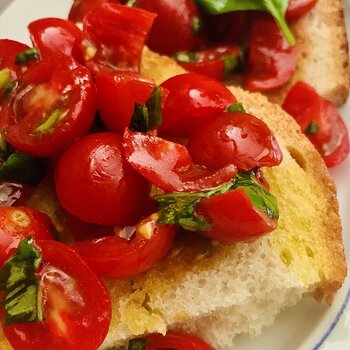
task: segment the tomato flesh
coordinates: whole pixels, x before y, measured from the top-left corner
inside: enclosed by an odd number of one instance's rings
[[[255,208],[250,199],[243,189],[236,189],[225,193],[216,195],[207,199],[202,200],[197,207],[197,212],[211,222],[210,230],[204,231],[199,231],[202,235],[224,243],[234,243],[240,241],[248,241],[256,238],[266,233],[273,231],[277,226],[277,222],[269,217],[262,211]]]
[[[145,350],[161,350],[165,349],[182,350],[214,350],[214,348],[209,345],[199,338],[193,335],[177,332],[172,331],[168,331],[165,336],[161,334],[151,334],[144,337],[148,342]]]
[[[211,78],[193,73],[174,76],[160,85],[169,91],[169,93],[165,102],[163,112],[163,123],[159,129],[159,131],[171,136],[186,137],[227,109],[229,105],[237,102],[235,98],[229,90],[221,83]]]
[[[275,138],[265,123],[254,116],[249,114],[238,112],[231,113],[225,112],[216,119],[194,133],[190,138],[187,147],[192,158],[197,163],[208,167],[219,168],[231,164],[235,164],[238,169],[245,171],[250,170],[256,167],[271,166],[275,166],[281,163],[282,159],[282,153]]]
[[[128,225],[135,224],[144,213],[144,204],[148,201],[149,185],[137,172],[132,169],[125,159],[122,146],[122,137],[112,133],[94,133],[86,136],[77,142],[63,154],[56,167],[56,174],[55,179],[57,195],[63,207],[72,214],[87,222],[103,225]]]
[[[34,209],[23,207],[0,207],[0,268],[5,261],[9,258],[18,246],[21,239],[28,237],[33,237],[37,239],[43,239],[48,240],[53,239],[52,232],[52,224],[48,216]]]
[[[127,71],[139,71],[142,51],[156,15],[142,10],[116,4],[104,3],[95,8],[87,14],[83,21],[84,29],[84,39],[82,43],[82,49],[84,53],[84,59],[87,66],[94,74],[118,70]]]
[[[230,164],[218,170],[207,169],[194,164],[185,146],[158,137],[136,132],[132,132],[127,129],[124,134],[124,140],[123,145],[126,159],[132,167],[145,177],[148,181],[166,192],[189,192],[200,191],[216,187],[231,180],[237,174],[237,169],[234,165]]]
[[[141,221],[135,228],[136,232],[129,241],[125,239],[114,236],[106,237],[91,241],[76,243],[74,248],[79,254],[99,276],[110,278],[123,279],[148,270],[166,255],[172,246],[173,241],[175,237],[177,228],[173,225],[163,225],[157,223],[158,215],[154,214]],[[146,231],[147,238],[139,232]]]
[[[292,78],[296,68],[297,53],[296,46],[290,46],[287,42],[274,20],[270,17],[261,16],[253,22],[250,35],[247,71],[244,78],[245,87],[249,90],[254,91],[268,91],[282,86]]]
[[[286,17],[287,21],[295,21],[306,15],[316,4],[318,0],[289,0],[289,4],[286,13]]]
[[[102,282],[90,269],[74,250],[65,245],[55,241],[37,241],[38,246],[42,252],[42,256],[44,263],[39,274],[45,320],[41,322],[21,323],[8,325],[2,324],[4,333],[14,349],[21,350],[54,349],[59,350],[76,350],[81,349],[86,350],[97,349],[102,343],[107,334],[111,318],[111,302],[108,292]]]
[[[66,56],[75,58],[79,62],[83,62],[82,54],[80,48],[82,37],[82,32],[75,24],[67,20],[56,18],[43,18],[30,23],[28,27],[32,43],[34,47],[39,47],[40,55],[43,58],[59,53],[66,55]]]
[[[102,120],[109,130],[119,133],[123,133],[126,127],[130,125],[131,116],[133,115],[134,107],[135,102],[144,105],[151,94],[155,86],[155,81],[142,77],[138,74],[133,72],[120,72],[115,74],[105,75],[100,75],[96,76],[96,81],[98,105],[98,109]]]

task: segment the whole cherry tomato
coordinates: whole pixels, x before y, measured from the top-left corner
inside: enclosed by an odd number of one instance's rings
[[[246,88],[252,91],[266,91],[280,87],[289,81],[295,72],[297,56],[296,46],[290,46],[287,42],[274,20],[270,17],[265,16],[261,16],[254,21],[251,30],[249,42],[249,47],[247,71],[244,80]]]
[[[282,159],[282,153],[275,138],[266,124],[254,116],[246,113],[236,112],[231,113],[225,112],[191,135],[187,147],[192,158],[197,163],[208,167],[219,168],[229,164],[235,164],[238,169],[245,171],[250,170],[256,167],[271,166],[275,166],[281,163]]]
[[[73,59],[60,55],[55,55],[42,60],[34,65],[25,73],[20,81],[16,94],[12,94],[0,112],[0,127],[5,139],[17,150],[30,153],[35,156],[44,157],[51,157],[56,155],[89,130],[94,120],[96,108],[96,97],[95,86],[90,73],[86,68],[76,63]]]
[[[52,223],[48,216],[34,209],[23,207],[0,207],[0,268],[18,246],[19,242],[24,238],[29,237],[34,237],[37,239],[44,239],[46,240],[53,239],[52,232]]]
[[[70,21],[77,22],[82,22],[85,16],[92,10],[99,5],[105,3],[120,3],[120,1],[118,0],[74,0],[74,2],[70,10],[68,18]]]
[[[188,192],[199,191],[216,187],[231,180],[236,175],[237,171],[235,166],[231,164],[224,167],[218,170],[211,170],[194,164],[185,146],[158,137],[136,132],[132,132],[127,129],[124,134],[124,140],[123,144],[126,158],[130,165],[147,179],[148,181],[166,192]]]
[[[201,201],[197,206],[197,213],[207,219],[211,225],[209,229],[205,231],[199,231],[202,235],[224,243],[234,243],[240,241],[248,241],[256,238],[266,233],[273,231],[277,226],[277,221],[268,216],[264,211],[254,207],[253,203],[246,193],[244,189],[238,189],[229,191],[223,194],[219,194]]]
[[[166,255],[172,246],[175,236],[177,228],[173,225],[163,225],[157,223],[158,215],[154,214],[140,222],[136,227],[134,235],[129,240],[114,236],[97,239],[92,241],[82,242],[75,244],[74,248],[79,254],[90,266],[97,274],[103,277],[123,279],[148,270]]]
[[[341,163],[349,155],[349,136],[347,128],[337,110],[335,106],[330,102],[324,99],[309,85],[302,82],[297,82],[292,88],[287,95],[283,104],[283,108],[296,119],[302,130],[318,150],[321,154],[325,162],[328,167],[333,167]]]
[[[111,302],[108,292],[102,282],[91,270],[75,251],[65,245],[55,241],[42,240],[37,242],[37,246],[41,250],[43,262],[37,272],[41,294],[42,306],[45,320],[40,322],[6,324],[2,323],[3,332],[15,350],[22,350],[52,349],[59,350],[86,350],[97,349],[102,343],[108,332],[111,316]]]
[[[83,32],[84,38],[82,44],[82,48],[86,65],[94,73],[98,73],[109,72],[117,70],[128,71],[139,71],[142,52],[149,33],[156,15],[143,10],[111,3],[104,3],[93,9],[84,19],[83,23],[84,27]]]
[[[126,162],[122,146],[122,137],[112,133],[98,133],[87,135],[72,146],[63,154],[56,167],[56,192],[63,207],[72,214],[87,222],[103,225],[126,225],[135,224],[144,213],[144,204],[147,200],[150,188],[147,182]]]
[[[163,349],[184,350],[214,350],[214,348],[209,345],[199,338],[193,335],[177,332],[171,331],[167,331],[166,335],[158,334],[157,333],[148,335],[144,337],[148,342],[144,350],[159,350]]]
[[[204,75],[217,80],[222,80],[239,64],[240,48],[237,46],[228,46],[226,45],[191,53],[179,53],[174,57],[180,65],[187,70],[195,73]]]
[[[305,15],[316,5],[317,1],[318,0],[289,0],[289,4],[287,9],[286,16],[287,21],[294,21],[299,19]]]
[[[139,74],[131,72],[119,72],[114,74],[96,76],[96,81],[98,104],[98,109],[102,120],[109,130],[119,133],[123,133],[126,127],[130,125],[131,116],[133,115],[135,101],[136,102],[143,105],[150,96],[155,86],[155,81],[141,77]]]
[[[137,0],[136,5],[138,7],[157,14],[158,15],[151,30],[149,39],[147,43],[150,48],[155,51],[164,54],[171,55],[179,51],[191,51],[199,48],[201,41],[199,35],[201,24],[200,14],[194,0],[179,0],[175,1],[169,0]]]
[[[221,83],[211,78],[193,73],[188,73],[172,77],[160,85],[169,91],[169,93],[165,101],[163,112],[163,123],[159,129],[159,131],[171,136],[186,137],[227,109],[229,105],[237,102],[235,98],[229,90]]]
[[[44,58],[54,54],[60,53],[66,55],[66,56],[75,58],[78,62],[82,63],[83,61],[82,53],[80,47],[82,39],[82,32],[75,24],[67,20],[56,18],[43,18],[30,23],[28,27],[33,45],[34,46],[39,48],[40,56]]]

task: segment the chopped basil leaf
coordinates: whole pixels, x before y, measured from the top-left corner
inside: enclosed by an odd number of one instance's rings
[[[185,63],[197,62],[198,60],[198,53],[194,52],[185,51],[181,51],[177,53],[172,57],[178,62]]]
[[[127,1],[126,1],[125,5],[130,7],[134,7],[136,4],[136,0],[129,0]]]
[[[317,134],[319,130],[319,126],[316,122],[312,120],[308,126],[305,131],[305,133],[309,135],[313,135]]]
[[[159,211],[160,215],[158,222],[162,224],[177,224],[188,230],[192,231],[205,230],[209,228],[210,224],[202,217],[196,213],[196,207],[199,202],[204,199],[233,190],[240,188],[244,190],[252,202],[255,207],[262,210],[273,219],[278,219],[279,215],[277,201],[275,197],[252,179],[250,172],[237,174],[233,180],[226,184],[212,190],[194,193],[171,193],[154,197],[160,207]]]
[[[27,62],[32,60],[36,61],[39,60],[39,50],[36,48],[31,48],[22,52],[17,55],[15,60],[15,64],[20,65],[26,64]]]
[[[11,77],[10,69],[9,68],[5,68],[1,70],[0,71],[0,89],[4,90],[3,91],[3,95],[6,96],[10,93],[15,86],[16,86],[17,82],[16,80],[12,80]]]
[[[159,87],[155,87],[150,97],[147,101],[145,105],[141,105],[135,102],[134,108],[134,112],[129,127],[131,131],[147,132],[154,129],[162,124],[161,104],[162,98],[162,91]]]
[[[201,20],[198,16],[194,16],[192,20],[192,29],[194,33],[195,34],[201,33],[200,32],[202,28],[202,24]]]
[[[35,133],[46,133],[52,131],[52,130],[55,125],[59,120],[63,119],[67,112],[67,110],[63,110],[57,109],[58,110],[54,110],[50,116],[40,125],[35,129]]]
[[[148,343],[148,341],[147,339],[139,338],[134,338],[136,339],[129,340],[129,342],[127,350],[144,350],[146,347]]]
[[[290,45],[295,45],[295,40],[291,31],[285,19],[285,15],[288,5],[288,0],[219,0],[196,0],[198,4],[202,9],[211,14],[221,14],[234,11],[249,10],[265,11],[271,14],[274,18],[277,24],[280,28],[284,35]]]
[[[34,245],[34,240],[31,238],[26,238],[21,241],[16,252],[3,266],[0,270],[0,290],[4,291],[3,299],[0,302],[4,306],[5,316],[5,324],[19,323],[24,322],[33,322],[39,320],[43,320],[43,313],[40,301],[40,292],[37,278],[34,272],[41,262],[41,253]]]
[[[234,103],[236,104],[232,104],[228,107],[227,112],[239,112],[246,113],[246,111],[243,106],[242,103]]]
[[[225,78],[227,76],[231,73],[238,67],[241,65],[241,59],[239,55],[230,55],[222,58],[222,59],[224,63],[224,74]]]

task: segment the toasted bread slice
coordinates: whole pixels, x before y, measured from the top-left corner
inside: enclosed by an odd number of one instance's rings
[[[263,326],[270,325],[281,310],[296,303],[305,295],[313,295],[316,299],[331,303],[335,292],[339,289],[346,275],[346,268],[342,242],[341,228],[335,187],[319,154],[301,132],[297,123],[277,105],[272,104],[263,96],[232,87],[231,91],[249,112],[264,120],[273,131],[283,151],[284,159],[280,166],[264,170],[267,179],[278,200],[280,212],[279,227],[273,232],[252,242],[232,245],[211,245],[203,250],[203,241],[192,238],[197,234],[182,235],[179,242],[165,260],[149,271],[127,281],[106,281],[113,303],[113,317],[109,333],[100,349],[109,349],[124,343],[128,339],[150,332],[165,332],[168,328],[189,331],[202,337],[218,349],[231,346],[233,337],[241,333],[258,334]],[[142,73],[160,83],[170,77],[185,71],[169,58],[159,56],[146,49],[143,56]],[[0,333],[0,350],[12,349]],[[42,194],[37,197],[37,207],[47,211]]]

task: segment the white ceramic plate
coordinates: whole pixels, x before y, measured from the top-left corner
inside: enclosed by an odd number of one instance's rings
[[[244,337],[239,338],[237,342],[237,349],[246,350],[350,350],[350,281],[348,277],[342,289],[337,295],[333,304],[330,308],[310,300],[304,300],[295,307],[284,312],[279,316],[272,327],[265,329],[262,336],[252,339]],[[59,17],[66,18],[73,0],[0,0],[0,38],[7,38],[30,43],[26,27],[31,21],[44,17]],[[341,215],[343,223],[345,248],[348,261],[350,260],[350,156],[342,165],[330,172],[337,184]],[[347,104],[340,109],[350,131],[350,99]],[[348,32],[350,28],[350,0],[346,0],[346,13]]]

